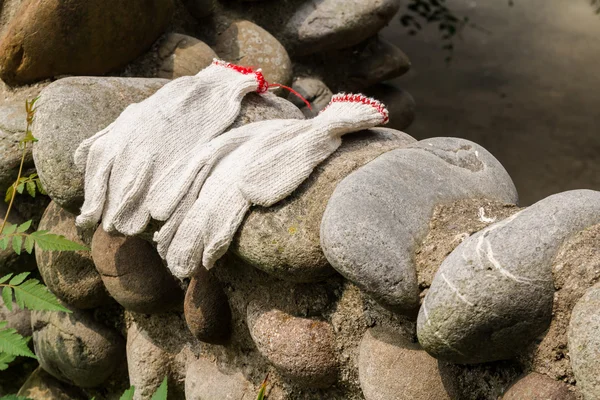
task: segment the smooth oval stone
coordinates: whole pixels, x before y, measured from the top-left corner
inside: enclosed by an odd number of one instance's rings
[[[46,285],[59,299],[72,306],[83,309],[87,309],[110,303],[110,298],[100,276],[96,270],[90,251],[44,251],[36,244],[35,253],[39,271]],[[47,230],[54,234],[61,235],[68,239],[81,245],[87,246],[81,239],[75,225],[75,216],[52,202],[46,210],[39,225],[39,230]]]
[[[161,43],[158,49],[158,56],[161,61],[158,73],[158,78],[173,79],[183,76],[195,75],[204,68],[210,65],[218,55],[205,43],[193,37],[176,33],[169,33]]]
[[[327,205],[321,224],[321,245],[327,259],[336,270],[386,307],[394,311],[414,316],[419,305],[419,290],[414,259],[414,253],[428,232],[430,218],[436,205],[465,198],[486,198],[514,204],[517,200],[516,189],[504,168],[492,155],[479,145],[463,139],[451,138],[434,138],[418,142],[405,148],[395,150],[382,155],[351,174],[339,183]]]
[[[577,386],[586,400],[600,398],[600,285],[597,284],[589,289],[577,303],[572,312],[568,335],[568,346],[571,363],[575,377],[577,381]]]
[[[416,344],[402,337],[400,333],[388,331],[380,328],[375,328],[367,330],[361,342],[358,364],[360,384],[366,400],[450,400],[439,375],[438,362]]]
[[[526,375],[520,379],[510,387],[502,397],[502,400],[577,400],[578,396],[573,392],[569,390],[569,386],[563,382],[555,380],[545,375],[533,372]]]
[[[215,399],[230,400],[254,400],[258,392],[251,383],[245,377],[241,372],[221,370],[215,363],[203,358],[197,358],[188,363],[185,381],[185,392],[186,400],[211,400]]]
[[[38,141],[34,144],[33,155],[38,174],[49,196],[59,205],[74,213],[78,213],[84,197],[84,175],[74,164],[73,155],[79,144],[113,122],[128,105],[141,101],[152,94],[169,81],[160,79],[129,78],[72,77],[58,80],[48,86],[41,92],[33,128]]]
[[[336,186],[344,177],[385,152],[414,143],[414,139],[405,133],[384,128],[375,128],[343,136],[341,147],[315,169],[306,181],[301,184],[290,196],[270,207],[253,207],[246,217],[232,244],[232,250],[252,266],[283,279],[298,282],[319,281],[334,273],[321,249],[319,237],[320,223],[328,201]]]
[[[314,388],[325,388],[334,383],[337,377],[338,365],[334,350],[335,342],[334,332],[330,324],[326,322],[312,319],[296,317],[257,301],[253,301],[248,304],[247,315],[248,328],[259,352],[285,376],[298,385]]]
[[[295,55],[303,55],[333,49],[349,47],[358,43],[374,35],[386,25],[396,13],[400,6],[400,2],[396,0],[373,0],[369,1],[355,0],[311,0],[303,3],[297,8],[282,27],[282,35],[285,41],[291,48]]]
[[[232,23],[229,28],[219,35],[214,47],[216,52],[222,59],[241,65],[256,68],[261,68],[266,80],[270,83],[276,83],[287,85],[291,82],[292,74],[292,63],[285,48],[279,41],[263,28],[248,21],[242,20]]]
[[[99,225],[92,239],[92,250],[91,254],[96,268],[106,288],[112,297],[127,310],[148,314],[161,313],[181,303],[183,296],[183,292],[175,279],[168,271],[158,253],[150,243],[138,237],[130,237],[109,234]]]
[[[208,343],[219,344],[225,343],[231,334],[231,312],[226,295],[221,287],[221,283],[215,278],[204,268],[201,266],[191,280],[186,293],[184,304],[184,313],[187,325],[194,336],[201,341]]]
[[[501,221],[491,225],[462,242],[444,261],[436,273],[429,291],[425,297],[418,318],[418,338],[424,349],[437,358],[463,364],[487,362],[512,358],[519,353],[548,328],[552,315],[554,288],[552,276],[552,263],[562,243],[573,234],[600,222],[600,192],[585,190],[576,190],[553,195]]]
[[[98,322],[87,312],[71,308],[72,313],[32,311],[33,341],[35,352],[42,368],[59,380],[81,387],[88,388],[100,385],[124,362],[125,350],[125,344],[123,338],[114,330]]]
[[[124,66],[147,50],[167,26],[174,9],[173,0],[128,1],[124,3],[119,0],[75,0],[65,3],[54,0],[24,1],[0,40],[0,78],[7,83],[21,84],[65,74],[80,75],[102,75],[110,71]]]

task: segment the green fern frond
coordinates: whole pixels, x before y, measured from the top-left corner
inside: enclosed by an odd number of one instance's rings
[[[61,311],[69,313],[72,312],[61,305],[57,298],[43,285],[36,279],[25,280],[30,272],[26,272],[13,276],[10,274],[0,279],[0,287],[3,287],[2,294],[3,301],[7,308],[12,309],[12,297],[13,293],[18,306],[23,309],[46,311]]]
[[[0,353],[0,371],[2,371],[8,369],[10,363],[16,359],[16,356],[6,353]]]
[[[35,242],[42,250],[55,251],[89,251],[89,248],[79,244],[71,241],[67,239],[63,236],[50,233],[47,231],[41,230],[43,231],[37,231],[30,234],[31,237]]]
[[[31,398],[14,395],[9,395],[1,397],[0,396],[0,400],[32,400]]]
[[[132,400],[135,392],[135,388],[136,387],[132,386],[130,388],[126,390],[120,398],[120,400]]]
[[[153,395],[151,399],[152,400],[167,400],[168,389],[167,384],[167,377],[165,377],[157,390]]]
[[[7,322],[5,321],[0,322],[0,353],[5,353],[14,356],[25,356],[33,358],[37,357],[29,350],[28,344],[29,338],[26,338],[17,333],[16,329],[10,328],[6,328]]]

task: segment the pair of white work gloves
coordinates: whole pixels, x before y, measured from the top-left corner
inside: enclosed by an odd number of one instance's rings
[[[309,176],[313,169],[340,146],[342,135],[388,122],[388,112],[381,103],[360,95],[335,95],[327,109],[311,120],[283,119],[261,121],[228,130],[240,111],[242,98],[251,91],[273,97],[261,72],[216,60],[211,65],[194,76],[181,77],[170,82],[144,101],[128,106],[116,120],[103,130],[81,143],[74,156],[76,165],[85,172],[85,200],[76,222],[80,227],[94,227],[101,218],[105,231],[133,235],[143,232],[152,218],[165,223],[154,236],[158,250],[173,274],[181,279],[190,277],[201,263],[208,269],[225,253],[251,204],[269,206],[288,196]]]

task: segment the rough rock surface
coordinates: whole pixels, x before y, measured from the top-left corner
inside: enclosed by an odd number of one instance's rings
[[[29,377],[20,389],[17,395],[33,400],[83,400],[87,398],[83,392],[76,387],[67,384],[56,379],[45,371],[39,366]]]
[[[96,307],[104,304],[108,304],[111,300],[97,271],[89,251],[44,251],[36,244],[35,253],[39,271],[47,287],[60,299],[70,305],[83,309]],[[64,236],[68,239],[82,245],[86,245],[79,236],[75,223],[75,216],[52,202],[45,211],[39,226],[39,230],[47,230],[55,234]]]
[[[578,395],[569,390],[569,386],[562,382],[553,379],[545,375],[533,372],[524,376],[511,386],[502,397],[502,400],[578,400]]]
[[[39,140],[34,147],[34,160],[44,186],[51,198],[64,208],[77,213],[83,201],[83,173],[76,168],[72,159],[74,152],[81,142],[113,122],[129,104],[141,101],[152,94],[169,81],[161,79],[127,78],[103,78],[77,77],[62,79],[48,86],[42,93],[34,126],[34,131]],[[302,113],[291,103],[274,95],[264,96],[250,94],[243,99],[241,111],[231,128],[255,121],[274,118],[303,118]]]
[[[277,309],[270,309],[257,301],[248,304],[248,326],[252,337],[259,351],[280,371],[298,384],[317,388],[326,387],[334,383],[336,378],[338,365],[334,352],[334,335],[332,327],[327,322],[311,319],[295,317]]]
[[[148,314],[164,312],[182,302],[183,294],[176,280],[168,271],[154,247],[149,242],[137,237],[127,237],[120,235],[111,235],[106,233],[100,225],[93,236],[91,256],[104,285],[112,297],[127,310]]]
[[[71,77],[59,80],[46,87],[41,93],[33,129],[38,140],[33,149],[34,161],[42,182],[49,196],[60,206],[76,213],[83,202],[83,175],[74,164],[73,155],[80,143],[113,122],[128,105],[143,100],[165,84],[167,80],[157,79],[127,78]]]
[[[3,102],[0,106],[0,161],[0,193],[3,197],[5,192],[17,177],[18,171],[22,156],[22,152],[18,142],[24,138],[26,126],[25,100],[22,101],[17,101]],[[24,162],[24,172],[30,173],[33,167],[33,159],[30,144]]]
[[[75,309],[71,309],[73,313],[32,311],[33,342],[36,354],[42,368],[59,380],[85,388],[93,387],[101,384],[124,362],[125,346],[123,338],[114,330],[98,322],[87,312]]]
[[[306,181],[289,197],[269,208],[253,207],[240,228],[231,248],[246,261],[257,268],[284,279],[301,282],[320,280],[333,273],[322,251],[319,240],[319,228],[327,203],[337,184],[346,176],[383,153],[414,143],[414,139],[405,133],[384,128],[376,128],[343,136],[342,146],[331,156],[317,167]]]
[[[31,314],[30,310],[26,309],[22,309],[13,301],[12,311],[9,311],[4,304],[5,303],[0,304],[0,321],[8,322],[6,326],[8,328],[16,329],[18,333],[22,336],[28,337],[32,335],[31,318]]]
[[[158,56],[161,61],[158,73],[158,78],[173,79],[183,76],[194,75],[211,64],[214,58],[217,58],[217,54],[205,43],[193,37],[176,33],[169,33],[161,43],[158,49]]]
[[[419,343],[413,343],[398,332],[388,331],[382,329],[374,328],[366,332],[360,346],[359,365],[359,371],[361,386],[366,400],[449,400],[450,398],[446,392],[439,374],[437,361],[420,348]]]
[[[418,337],[422,347],[435,357],[457,363],[478,363],[512,358],[527,347],[531,342],[548,328],[552,315],[554,288],[552,277],[552,262],[564,240],[585,228],[600,222],[600,192],[577,190],[551,196],[504,220],[493,224],[462,242],[441,265],[423,302],[418,319]]]
[[[261,68],[266,79],[270,83],[276,83],[287,85],[291,82],[292,74],[292,63],[285,48],[268,32],[259,26],[248,21],[241,20],[232,23],[217,39],[215,50],[219,57],[227,61],[234,62],[235,64],[257,68]]]
[[[210,400],[214,399],[231,400],[255,400],[257,391],[252,383],[247,380],[241,372],[227,371],[222,370],[214,363],[200,357],[189,362],[187,367],[185,387],[185,392],[186,400]]]
[[[191,280],[185,295],[184,312],[187,325],[193,335],[202,342],[221,344],[227,341],[231,332],[231,313],[226,296],[221,287],[221,283],[204,268],[200,267],[193,278]]]
[[[414,314],[419,306],[419,291],[414,256],[416,249],[427,233],[430,218],[436,205],[464,198],[485,198],[510,203],[517,202],[517,194],[511,179],[498,161],[479,145],[462,139],[450,138],[434,138],[421,141],[407,147],[386,153],[354,172],[339,183],[327,205],[321,225],[321,245],[328,260],[337,271],[389,308],[407,314]]]
[[[568,346],[573,370],[577,383],[579,389],[585,399],[596,399],[600,397],[600,286],[597,284],[588,290],[577,303],[572,312],[568,335]]]
[[[388,126],[394,129],[403,130],[409,127],[416,118],[416,104],[411,94],[404,90],[388,84],[377,84],[364,90],[364,93],[377,99],[385,104],[388,108],[390,119]]]
[[[17,273],[21,272],[32,271],[36,269],[36,264],[35,255],[31,255],[24,253],[17,255],[10,246],[4,250],[0,249],[0,277],[12,273]],[[15,224],[20,224],[26,221],[13,209],[10,214],[8,219],[8,223]],[[0,200],[0,224],[2,224],[8,207],[1,197]]]
[[[575,378],[572,371],[568,348],[568,330],[573,308],[577,302],[590,287],[600,281],[600,225],[596,225],[575,234],[563,243],[553,262],[552,270],[555,291],[553,304],[552,319],[548,330],[541,340],[536,340],[520,358],[525,368],[544,374],[552,378],[575,384]]]
[[[178,315],[169,313],[146,316],[131,313],[128,318],[130,322],[127,332],[126,352],[130,384],[136,387],[135,400],[149,399],[159,386],[165,377],[168,377],[169,400],[183,400],[183,383],[185,361],[178,357],[184,353],[183,339],[190,339],[189,335],[182,320]]]
[[[10,84],[22,84],[63,74],[86,75],[100,75],[123,66],[149,48],[166,27],[173,10],[173,0],[130,1],[123,3],[118,0],[84,0],[71,1],[68,5],[50,0],[42,1],[26,1],[19,9],[0,39],[0,52],[3,56],[0,62],[0,78]]]

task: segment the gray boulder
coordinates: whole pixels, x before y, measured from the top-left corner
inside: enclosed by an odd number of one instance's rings
[[[232,246],[232,250],[253,266],[283,279],[299,282],[319,281],[334,273],[323,253],[320,245],[319,232],[320,223],[328,201],[337,184],[350,173],[387,151],[403,147],[413,143],[414,139],[405,133],[384,128],[376,128],[344,136],[341,147],[331,156],[317,167],[305,182],[296,189],[293,194],[269,208],[253,207],[240,228]]]
[[[444,261],[436,273],[429,291],[425,297],[418,318],[418,338],[424,349],[437,358],[456,363],[479,363],[513,358],[548,328],[552,315],[554,288],[552,276],[552,263],[562,243],[570,236],[600,221],[600,192],[585,190],[576,190],[553,195],[499,222],[493,224],[462,242]]]
[[[600,399],[600,338],[599,334],[600,328],[600,285],[597,284],[588,290],[575,306],[572,312],[568,335],[569,341],[568,345],[571,362],[574,374],[577,381],[577,385],[586,400]]]
[[[26,121],[25,100],[21,101],[11,101],[3,103],[0,107],[0,193],[2,200],[9,186],[13,183],[17,176],[23,152],[20,147],[18,142],[24,138],[27,123]],[[28,144],[24,165],[24,172],[28,173],[33,172],[33,160],[31,148],[31,144]]]
[[[517,201],[516,189],[507,173],[499,162],[481,146],[467,140],[452,138],[432,138],[382,155],[348,176],[338,185],[327,205],[321,224],[321,244],[327,259],[336,270],[391,310],[411,315],[415,314],[419,305],[419,290],[414,259],[414,252],[428,232],[430,218],[436,205],[466,198],[486,198],[512,204]]]

